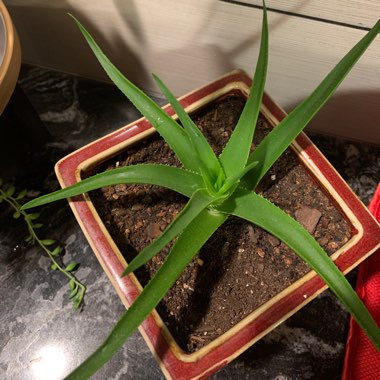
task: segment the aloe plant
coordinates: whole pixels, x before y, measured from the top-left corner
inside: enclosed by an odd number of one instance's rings
[[[158,185],[174,190],[188,197],[188,203],[162,234],[130,263],[122,275],[130,273],[145,263],[171,241],[176,240],[164,263],[139,296],[117,323],[105,342],[84,362],[66,378],[71,379],[88,378],[110,359],[126,340],[157,305],[179,276],[186,266],[215,231],[232,215],[245,219],[259,226],[284,242],[314,269],[347,308],[376,347],[380,351],[380,330],[371,316],[343,275],[316,241],[303,226],[269,201],[254,192],[260,180],[311,119],[332,95],[337,87],[380,31],[380,21],[363,37],[335,67],[309,97],[275,127],[250,155],[250,147],[260,109],[265,84],[268,56],[268,31],[266,10],[264,5],[260,51],[250,93],[238,123],[221,155],[217,157],[202,134],[170,91],[158,77],[153,77],[175,111],[182,125],[178,124],[146,95],[128,80],[107,58],[91,36],[78,20],[74,19],[100,63],[111,79],[153,126],[176,154],[183,166],[179,168],[155,164],[142,164],[119,168],[95,175],[67,188],[45,195],[26,204],[23,208],[30,208],[61,199],[70,197],[105,186],[123,183],[138,183]]]

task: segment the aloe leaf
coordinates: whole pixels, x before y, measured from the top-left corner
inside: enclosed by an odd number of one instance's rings
[[[303,226],[279,208],[264,198],[247,190],[239,189],[218,209],[247,220],[259,226],[275,236],[286,244],[318,274],[326,283],[344,305],[371,340],[378,350],[380,350],[380,330],[376,323],[372,317],[342,273],[316,241]]]
[[[333,69],[315,90],[268,134],[251,155],[248,162],[259,161],[260,165],[253,176],[245,178],[244,180],[249,188],[254,189],[265,174],[280,156],[326,102],[328,101],[342,81],[361,56],[380,32],[380,19],[375,25],[345,56]]]
[[[140,295],[117,323],[104,343],[85,361],[66,378],[68,380],[87,379],[106,363],[143,321],[157,305],[183,271],[186,266],[219,226],[226,220],[227,216],[220,213],[204,210],[197,218],[192,221],[179,237],[161,268],[157,272],[150,282],[145,287]]]
[[[255,161],[250,163],[246,166],[239,172],[232,176],[227,178],[224,183],[220,190],[221,193],[226,192],[233,186],[239,184],[240,179],[248,173],[258,165],[258,162]]]
[[[106,56],[89,33],[74,16],[70,15],[74,20],[85,38],[102,67],[113,82],[148,120],[165,140],[175,153],[186,169],[197,171],[197,168],[193,159],[191,145],[187,135],[182,127],[177,123],[151,99],[143,92],[125,77],[111,62]]]
[[[154,240],[151,244],[144,249],[130,262],[128,266],[122,274],[123,276],[134,271],[138,268],[143,265],[155,255],[186,228],[204,209],[220,198],[216,197],[212,197],[206,189],[200,189],[194,193],[184,208],[169,225],[159,237]]]
[[[254,132],[258,117],[262,100],[265,84],[268,61],[268,29],[266,8],[264,2],[263,7],[263,17],[260,50],[252,85],[250,93],[237,125],[234,130],[220,157],[221,162],[227,177],[234,175],[238,171],[242,170],[246,164],[249,154]]]
[[[224,176],[224,172],[217,157],[205,137],[189,116],[175,97],[158,76],[152,74],[161,91],[169,102],[179,118],[184,128],[188,135],[199,162],[200,166],[199,170],[208,178],[209,182],[213,185],[217,182],[219,176]]]
[[[106,186],[125,183],[125,184],[132,183],[149,184],[162,186],[176,191],[184,195],[189,197],[199,188],[205,187],[201,176],[195,173],[179,168],[157,164],[137,164],[137,165],[122,167],[110,170],[85,179],[71,186],[42,196],[26,203],[22,207],[22,209],[27,209],[74,196],[96,189]]]

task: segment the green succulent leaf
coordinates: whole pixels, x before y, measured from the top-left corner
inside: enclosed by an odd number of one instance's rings
[[[58,269],[58,265],[56,263],[52,263],[51,265],[51,269],[53,270],[57,270]]]
[[[232,175],[226,179],[223,185],[220,190],[221,194],[222,193],[229,191],[235,184],[236,187],[239,183],[241,178],[254,169],[258,164],[258,162],[251,162],[240,171],[237,171],[236,174]]]
[[[20,211],[18,210],[17,210],[12,214],[14,215],[12,215],[14,219],[18,219],[21,215]]]
[[[72,289],[68,297],[70,299],[74,298],[77,294],[79,289],[78,286],[75,286],[74,289]]]
[[[265,174],[298,135],[321,108],[331,97],[339,85],[371,43],[380,32],[380,19],[375,25],[343,58],[332,70],[315,90],[268,134],[255,150],[249,158],[249,162],[256,161],[261,162],[254,175],[245,178],[245,182],[248,188],[254,189]]]
[[[192,151],[190,142],[187,135],[182,127],[177,123],[152,100],[131,82],[116,68],[106,56],[88,32],[74,16],[70,15],[75,21],[99,62],[107,74],[113,82],[135,106],[146,118],[171,147],[186,169],[197,171],[197,167],[192,157]]]
[[[177,216],[169,225],[159,237],[157,238],[148,246],[136,256],[136,258],[131,261],[128,266],[122,274],[123,276],[134,271],[138,268],[143,265],[155,255],[186,228],[202,211],[213,203],[217,202],[222,197],[212,197],[205,189],[201,189],[196,191],[182,211]]]
[[[40,213],[30,213],[32,214],[27,214],[27,216],[26,217],[31,221],[38,219],[40,215]],[[23,205],[21,209],[25,209],[23,207]]]
[[[231,198],[230,198],[218,209],[225,212],[247,220],[259,226],[273,235],[285,243],[321,277],[340,300],[373,342],[376,347],[380,350],[380,330],[368,311],[344,276],[310,233],[298,222],[272,203],[264,198],[252,192],[242,189],[238,189]]]
[[[6,197],[10,198],[14,195],[15,191],[15,187],[14,186],[10,186],[5,192]]]
[[[221,183],[225,178],[223,169],[219,161],[211,147],[204,136],[183,108],[179,102],[171,92],[161,80],[160,78],[155,75],[153,76],[161,91],[169,102],[179,118],[186,131],[199,164],[199,169],[197,170],[201,173],[210,191],[214,190],[218,183]]]
[[[51,255],[53,256],[57,256],[61,253],[62,249],[60,246],[57,246],[52,252],[51,250]]]
[[[164,263],[153,278],[145,287],[140,295],[117,323],[108,337],[102,345],[84,362],[77,368],[66,378],[67,380],[86,379],[96,372],[103,364],[107,362],[118,349],[122,346],[125,341],[145,319],[171,287],[187,265],[218,227],[224,222],[227,217],[219,213],[204,210],[200,215],[191,222],[179,237]]]
[[[43,239],[39,241],[41,242],[40,243],[45,246],[49,246],[55,244],[56,242],[55,240],[51,239]]]
[[[89,191],[103,187],[118,184],[136,183],[158,185],[174,190],[189,197],[199,188],[203,187],[204,183],[201,176],[195,173],[179,168],[156,164],[140,164],[136,165],[118,168],[101,173],[85,179],[71,186],[40,197],[30,201],[23,205],[22,209],[27,209],[63,199],[76,196]]]
[[[16,200],[20,200],[24,198],[26,196],[27,192],[27,190],[25,189],[21,191],[20,191],[16,198]]]
[[[263,16],[261,40],[259,55],[253,81],[253,86],[251,90],[245,106],[239,119],[238,123],[233,132],[220,157],[221,162],[227,177],[235,175],[236,171],[241,171],[246,165],[259,113],[264,91],[266,76],[268,61],[268,29],[266,8],[264,2],[263,11]]]
[[[82,292],[79,292],[71,299],[73,303],[73,306],[74,310],[78,310],[82,304],[83,299],[83,295]]]
[[[66,271],[70,272],[74,271],[78,268],[79,264],[77,262],[73,261],[74,262],[70,262],[65,268]]]

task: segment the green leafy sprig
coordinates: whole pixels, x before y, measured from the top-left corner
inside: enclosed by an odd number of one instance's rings
[[[73,307],[76,311],[81,307],[86,289],[85,285],[78,280],[73,273],[79,266],[78,262],[73,261],[66,265],[61,264],[60,256],[62,251],[62,247],[58,245],[54,239],[40,238],[35,231],[39,229],[44,225],[38,221],[40,214],[38,213],[27,213],[19,202],[24,199],[27,193],[25,189],[16,194],[16,190],[14,186],[10,186],[5,189],[4,190],[1,178],[0,179],[0,203],[4,201],[14,210],[12,217],[15,219],[22,217],[27,226],[28,234],[25,240],[28,244],[34,245],[37,244],[42,248],[51,261],[51,269],[60,271],[62,273],[69,279],[69,299],[73,302]]]
[[[250,155],[250,147],[260,109],[265,84],[268,56],[268,32],[266,8],[264,3],[260,51],[249,96],[239,121],[221,155],[217,157],[202,134],[173,95],[158,77],[154,76],[156,82],[178,116],[182,125],[178,124],[146,95],[126,78],[108,59],[85,28],[74,18],[81,31],[100,63],[111,79],[162,136],[181,161],[183,169],[153,164],[143,164],[115,169],[93,176],[65,189],[43,196],[26,204],[25,208],[34,207],[57,200],[70,197],[105,186],[123,183],[140,183],[164,186],[189,197],[189,202],[160,236],[140,253],[126,268],[123,275],[130,273],[145,263],[176,237],[175,242],[164,263],[139,296],[117,323],[107,339],[91,356],[69,375],[67,379],[87,379],[107,362],[156,306],[180,275],[186,266],[210,237],[230,215],[235,215],[259,226],[284,242],[316,271],[346,307],[376,347],[380,351],[380,329],[344,276],[317,242],[302,225],[269,201],[254,192],[260,180],[311,119],[332,95],[337,87],[380,31],[380,21],[362,38],[334,68],[309,97],[275,127]]]

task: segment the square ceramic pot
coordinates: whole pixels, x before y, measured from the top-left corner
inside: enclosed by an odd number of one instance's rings
[[[254,343],[322,292],[327,287],[316,273],[312,271],[261,306],[221,336],[196,352],[191,354],[184,352],[176,343],[157,312],[153,311],[140,327],[141,332],[167,378],[178,379],[206,378],[228,363]],[[380,227],[368,211],[324,157],[305,135],[301,134],[292,145],[292,149],[299,157],[300,161],[328,197],[335,203],[351,226],[352,238],[332,256],[337,266],[346,274],[380,246]],[[126,307],[132,303],[141,291],[141,286],[134,275],[122,278],[120,276],[127,263],[102,222],[89,197],[86,195],[69,203],[93,250]],[[78,150],[59,161],[56,166],[56,172],[62,187],[66,187],[81,180],[81,174],[85,171],[125,150],[128,146],[155,133],[150,124],[142,118]],[[237,94],[246,97],[251,83],[250,79],[243,71],[234,71],[211,83],[182,97],[180,101],[189,113],[199,109],[206,104],[228,94]],[[285,116],[285,112],[265,94],[260,112],[270,125],[275,126]],[[163,108],[172,116],[172,109],[168,106]]]

